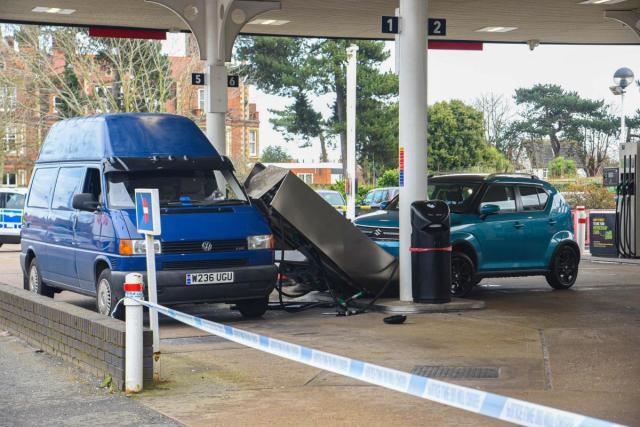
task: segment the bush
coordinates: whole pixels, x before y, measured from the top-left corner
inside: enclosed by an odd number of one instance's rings
[[[563,194],[565,198],[572,208],[576,208],[578,206],[585,206],[586,209],[615,209],[615,195],[609,192],[608,189],[600,185],[588,184],[571,184],[564,189]]]
[[[560,156],[553,159],[548,165],[549,172],[552,177],[569,177],[576,176],[577,171],[575,162],[572,160],[567,160]]]
[[[392,169],[385,171],[378,179],[376,184],[380,187],[399,187],[399,169]]]

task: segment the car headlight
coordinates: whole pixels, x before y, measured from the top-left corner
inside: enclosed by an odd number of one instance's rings
[[[250,250],[273,249],[274,245],[273,236],[271,235],[256,235],[247,237],[247,248]]]
[[[119,255],[142,255],[146,254],[146,247],[145,240],[130,240],[124,239],[119,241]],[[156,254],[161,254],[161,244],[159,240],[154,240],[154,250]]]

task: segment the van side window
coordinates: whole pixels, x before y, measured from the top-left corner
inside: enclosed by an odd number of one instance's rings
[[[56,187],[53,198],[52,205],[52,209],[72,210],[72,199],[75,194],[79,193],[84,175],[84,168],[80,167],[76,167],[72,168],[61,168],[56,183]]]
[[[82,192],[85,193],[90,193],[94,195],[96,200],[101,201],[101,196],[102,192],[101,190],[100,173],[99,169],[95,168],[88,168],[87,171]]]
[[[27,206],[41,208],[48,208],[51,197],[52,190],[55,180],[57,172],[57,168],[48,168],[44,169],[38,169],[33,177],[29,198]]]

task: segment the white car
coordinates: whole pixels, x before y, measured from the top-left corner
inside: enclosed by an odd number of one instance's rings
[[[0,189],[0,247],[4,244],[16,244],[20,243],[20,234],[22,223],[23,210],[27,189],[21,188],[4,187]]]

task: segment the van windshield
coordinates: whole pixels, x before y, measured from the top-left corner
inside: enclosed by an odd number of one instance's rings
[[[142,188],[158,189],[161,207],[175,207],[199,205],[214,205],[248,203],[245,195],[237,181],[231,172],[227,170],[164,170],[142,171],[116,172],[107,174],[109,206],[113,208],[135,208],[135,188]]]

